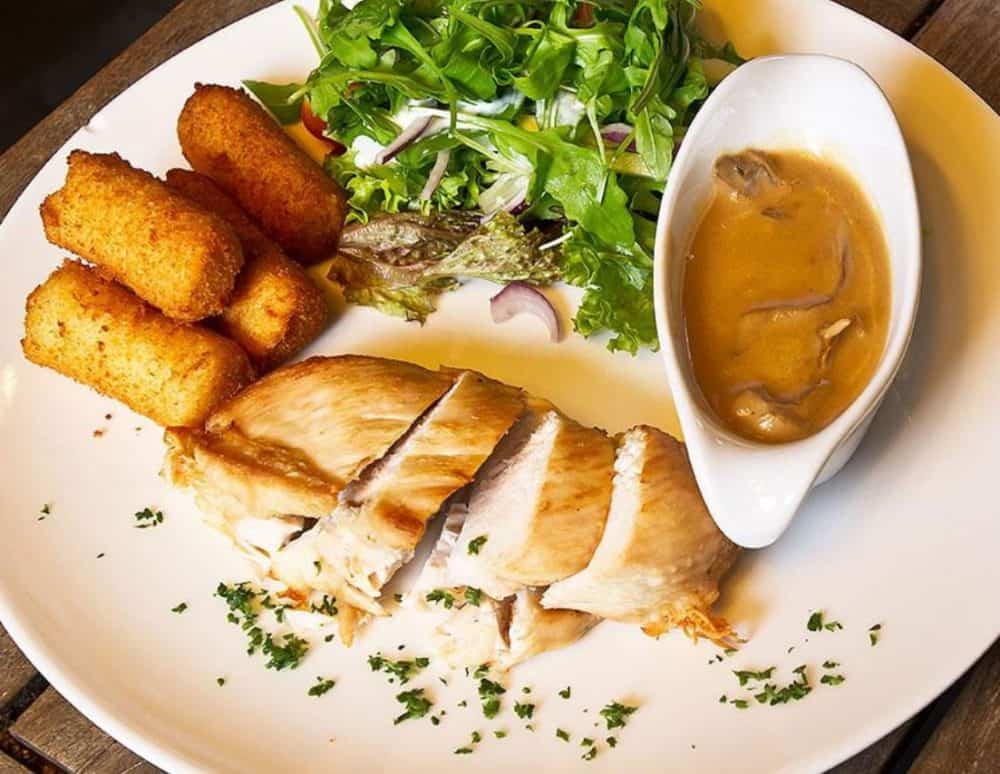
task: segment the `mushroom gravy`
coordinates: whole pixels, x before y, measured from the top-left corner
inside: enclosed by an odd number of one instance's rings
[[[693,237],[685,273],[683,303],[691,362],[703,396],[724,426],[739,436],[766,443],[779,443],[806,438],[828,425],[859,396],[877,368],[887,337],[891,304],[891,282],[887,244],[878,218],[860,186],[846,171],[815,155],[794,151],[766,152],[751,149],[721,157],[715,162],[715,194]]]

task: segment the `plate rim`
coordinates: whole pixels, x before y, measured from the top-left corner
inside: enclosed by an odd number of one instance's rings
[[[56,690],[91,722],[120,743],[157,766],[171,772],[199,772],[205,770],[203,762],[174,746],[153,739],[136,724],[107,707],[107,699],[92,697],[72,670],[61,667],[58,649],[48,649],[39,637],[35,637],[14,611],[13,596],[0,584],[0,622],[14,642],[33,666]],[[958,674],[928,681],[912,702],[896,704],[884,723],[873,723],[827,744],[808,756],[789,763],[782,771],[822,771],[842,763],[890,734],[929,705],[971,669],[1000,639],[999,631],[991,641],[971,647],[972,658],[958,659],[967,663]],[[147,80],[178,57],[194,49],[208,44],[215,36],[231,31],[258,16],[288,11],[294,4],[294,0],[280,0],[272,4],[249,13],[213,31],[162,61],[117,93],[36,166],[0,221],[1,230],[9,215],[19,206],[40,173],[52,160],[72,146],[92,122],[98,119],[129,92],[142,87]],[[978,107],[1000,121],[1000,116],[979,94],[944,65],[905,38],[859,12],[831,0],[822,0],[814,5],[851,17],[851,24],[863,23],[883,36],[890,36],[946,74],[952,86],[959,86],[978,103]]]

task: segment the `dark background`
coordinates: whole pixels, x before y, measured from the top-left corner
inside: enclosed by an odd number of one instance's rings
[[[0,47],[0,116],[0,152],[5,150],[68,97],[87,80],[175,6],[180,0],[0,0],[0,26],[4,39]]]

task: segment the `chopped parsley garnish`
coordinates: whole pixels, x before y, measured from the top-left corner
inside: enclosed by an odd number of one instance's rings
[[[808,681],[805,664],[792,671],[798,676],[793,682],[781,687],[769,683],[764,685],[763,690],[753,696],[758,703],[773,706],[799,700],[803,698],[811,692],[812,688]]]
[[[430,710],[433,704],[430,700],[425,697],[423,688],[419,688],[408,691],[402,692],[396,695],[396,700],[405,706],[405,711],[394,719],[394,726],[410,719],[419,719],[425,716]]]
[[[496,730],[493,732],[496,739],[504,739],[507,735],[507,731],[503,730]]]
[[[838,621],[833,621],[831,622],[825,623],[823,628],[828,631],[843,630],[843,625]]]
[[[728,701],[727,697],[724,693],[723,695],[721,695],[719,699],[719,703],[725,703]]]
[[[569,733],[564,730],[560,728],[557,728],[555,733],[556,737],[560,739],[565,742],[570,742],[570,737]]]
[[[468,706],[468,702],[467,701],[463,699],[457,705],[458,707],[462,707],[463,708]]]
[[[179,614],[185,612],[188,607],[187,602],[183,602],[172,608],[171,607],[171,612]]]
[[[522,689],[522,694],[527,694],[531,693],[532,688],[528,686],[524,686]]]
[[[822,667],[825,669],[832,669],[837,667],[840,665],[839,662],[828,660],[823,662]]]
[[[104,552],[100,552],[96,557],[98,559],[102,558],[106,555]]]
[[[164,518],[162,511],[153,511],[148,507],[133,515],[138,523],[134,526],[137,528],[145,528],[157,526],[163,522]]]
[[[473,753],[473,749],[469,747],[460,747],[462,748],[457,748],[454,752],[455,755],[462,754],[469,754]]]
[[[318,576],[322,571],[322,564],[321,560],[313,560],[313,565],[315,569],[315,572]]]
[[[807,622],[807,629],[810,631],[820,631],[823,625],[823,616],[821,611],[817,611],[811,614]]]
[[[217,685],[220,687],[224,686],[225,682],[226,682],[225,678],[221,677],[217,677],[216,680]]]
[[[593,746],[582,755],[581,758],[586,761],[590,761],[594,759],[598,753],[598,748],[595,746]]]
[[[558,694],[561,698],[569,700],[571,694],[571,687],[567,686],[567,687],[559,691],[558,690]]]
[[[488,535],[480,535],[469,542],[467,549],[468,555],[478,555],[482,546],[485,544],[488,539]]]
[[[329,634],[324,637],[324,642],[328,643],[331,642],[334,638],[334,634]]]
[[[749,702],[743,699],[733,699],[730,703],[738,709],[747,709],[749,706]]]
[[[878,642],[880,637],[881,624],[876,624],[869,628],[869,638],[870,644],[873,648]]]
[[[581,746],[592,746],[596,743],[592,738],[586,737],[581,740]]]
[[[51,511],[51,506],[47,503],[42,506],[40,513],[44,515],[50,515]]]
[[[612,736],[608,736],[605,740],[609,747],[613,748],[617,746],[617,738]]]
[[[529,723],[525,725],[525,729],[531,732],[534,732],[535,728],[534,728],[533,724]]]
[[[501,684],[484,677],[480,679],[478,691],[482,704],[483,715],[489,719],[495,718],[498,713],[500,708],[500,701],[499,696],[503,695],[506,691]]]
[[[639,707],[626,705],[617,702],[613,702],[606,705],[599,713],[605,718],[608,731],[615,728],[624,728],[628,719]]]
[[[394,678],[398,679],[401,684],[406,684],[413,677],[429,665],[430,661],[425,657],[418,657],[412,660],[406,659],[393,661],[378,653],[368,657],[368,664],[373,672],[382,671]]]
[[[465,600],[470,604],[478,607],[481,603],[482,592],[480,589],[473,587],[466,587],[464,594]]]
[[[281,644],[277,644],[268,632],[263,643],[262,652],[269,657],[266,668],[280,671],[287,668],[294,669],[298,667],[303,657],[308,653],[309,645],[307,641],[291,633],[285,634]]]
[[[473,731],[471,735],[471,742],[474,744],[478,744],[482,739],[481,733],[478,731]]]
[[[738,679],[741,687],[746,685],[750,681],[761,681],[770,679],[776,667],[772,666],[765,670],[758,671],[742,670],[734,670],[734,673]]]
[[[820,682],[827,685],[836,686],[844,682],[846,678],[842,675],[838,674],[827,674],[822,676]]]
[[[535,704],[531,703],[524,703],[516,702],[514,706],[514,711],[519,719],[531,719],[533,716]]]
[[[437,716],[431,716],[430,720],[432,724],[432,725],[437,726],[441,723],[440,718]]]
[[[454,604],[454,598],[451,593],[443,589],[435,589],[428,593],[425,597],[426,600],[433,603],[438,602],[444,605],[445,609],[451,609]]]
[[[318,676],[316,684],[311,687],[308,691],[309,696],[319,697],[325,694],[335,686],[335,681],[330,679],[325,679]]]
[[[738,648],[729,647],[724,650],[724,654],[727,656],[730,656],[738,652]]]
[[[489,674],[489,665],[485,663],[478,666],[473,673],[473,678],[478,679],[483,678]]]
[[[336,616],[338,613],[338,609],[336,605],[336,598],[323,593],[321,604],[311,603],[311,612],[318,613],[329,616]]]

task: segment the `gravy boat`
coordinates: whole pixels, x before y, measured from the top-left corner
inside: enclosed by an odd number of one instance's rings
[[[657,226],[654,295],[657,326],[668,380],[695,474],[708,507],[719,528],[734,542],[750,549],[770,545],[785,531],[811,489],[835,475],[854,453],[898,370],[910,340],[918,303],[921,269],[919,212],[911,168],[903,137],[887,99],[870,76],[854,63],[827,56],[805,54],[764,57],[747,63],[728,75],[702,107],[684,138],[666,186]],[[734,435],[721,425],[701,394],[691,367],[682,302],[684,274],[690,241],[713,192],[713,164],[720,155],[749,148],[806,150],[828,159],[850,172],[866,193],[883,226],[891,268],[891,314],[885,349],[872,379],[853,403],[827,427],[807,439],[776,445],[757,443]]]

